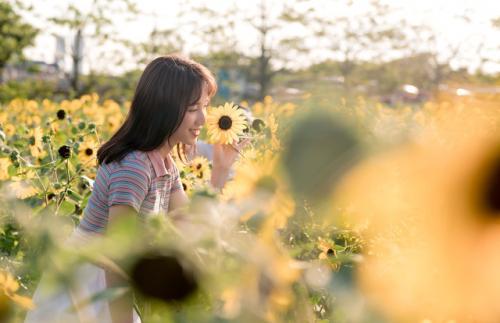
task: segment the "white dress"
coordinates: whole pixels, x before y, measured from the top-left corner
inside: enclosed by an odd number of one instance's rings
[[[36,307],[27,313],[24,323],[112,323],[107,299],[88,301],[106,289],[105,271],[101,268],[89,263],[86,263],[79,266],[75,273],[74,286],[70,289],[65,285],[54,286],[53,282],[49,281],[46,276],[43,276],[33,296],[33,301]],[[133,323],[139,323],[142,321],[135,310],[133,312]],[[78,228],[70,239],[70,241],[79,236]],[[79,305],[78,310],[75,310],[75,305]]]

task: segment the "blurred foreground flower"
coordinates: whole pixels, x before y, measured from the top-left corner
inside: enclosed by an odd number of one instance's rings
[[[16,198],[21,199],[25,199],[32,196],[36,195],[38,192],[38,190],[30,184],[26,182],[20,181],[12,181],[7,186],[9,194],[13,194]]]
[[[193,294],[198,290],[199,286],[197,279],[192,267],[190,266],[178,256],[157,253],[155,254],[146,254],[136,260],[131,269],[131,277],[132,283],[137,290],[143,295],[150,298],[154,298],[168,303],[169,302],[183,301]]]
[[[357,160],[361,152],[361,144],[353,131],[341,117],[324,112],[314,112],[306,115],[297,121],[290,130],[290,134],[282,157],[284,166],[297,200],[307,200],[313,207],[319,202],[323,201],[341,177]]]
[[[260,228],[262,234],[270,237],[274,234],[274,230],[284,228],[288,219],[293,213],[295,209],[295,204],[289,193],[289,189],[287,184],[281,175],[277,157],[268,152],[254,160],[246,159],[240,161],[236,166],[234,179],[226,184],[223,193],[222,198],[240,205],[248,205],[241,219],[243,221],[248,221],[258,213],[263,212],[266,216],[265,220]]]
[[[456,110],[449,108],[438,121],[427,128],[419,139],[419,144],[408,145],[370,159],[358,166],[344,178],[337,191],[333,207],[343,218],[335,220],[362,231],[368,240],[364,261],[358,271],[361,287],[369,297],[387,316],[395,321],[413,321],[425,318],[438,322],[449,320],[483,322],[496,322],[500,320],[500,310],[497,301],[500,296],[500,278],[498,274],[500,261],[500,115],[485,118],[475,110]]]
[[[32,309],[34,306],[32,301],[30,298],[26,297],[16,294],[19,288],[19,284],[12,275],[8,272],[0,270],[0,288],[2,293],[12,300],[12,301],[26,309]]]
[[[43,132],[40,127],[32,128],[29,132],[29,142],[30,146],[29,147],[31,154],[34,158],[41,158],[45,156],[46,152],[44,149],[43,144],[42,138],[43,136]]]
[[[12,165],[10,158],[4,157],[2,158],[0,158],[0,181],[6,180],[10,178],[8,171],[9,166]]]
[[[225,103],[224,106],[220,106],[209,110],[207,118],[207,122],[208,134],[211,140],[216,143],[227,144],[231,144],[234,142],[238,142],[239,138],[248,127],[244,111],[232,103]]]

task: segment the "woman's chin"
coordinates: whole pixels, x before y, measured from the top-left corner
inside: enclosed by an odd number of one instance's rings
[[[197,139],[198,138],[189,138],[191,139],[182,140],[182,143],[185,145],[189,145],[191,146],[196,145]]]

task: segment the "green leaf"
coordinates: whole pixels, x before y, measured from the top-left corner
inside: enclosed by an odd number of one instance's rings
[[[8,168],[8,173],[10,177],[11,177],[16,175],[18,171],[17,167],[16,167],[13,165],[9,165]]]
[[[60,206],[59,211],[60,214],[64,215],[68,215],[73,213],[75,209],[74,203],[72,203],[68,201],[63,201]]]
[[[70,189],[69,189],[67,193],[68,193],[68,197],[72,200],[78,203],[84,198],[79,194]]]

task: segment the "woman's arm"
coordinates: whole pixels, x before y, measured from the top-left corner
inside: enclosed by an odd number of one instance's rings
[[[232,167],[235,162],[239,157],[243,148],[248,145],[250,141],[249,139],[245,139],[239,143],[230,145],[214,144],[213,147],[213,163],[211,180],[211,184],[216,190],[221,191],[227,181]]]
[[[180,189],[173,191],[170,195],[168,211],[169,213],[186,205],[189,201],[189,200],[186,194],[183,189]]]

